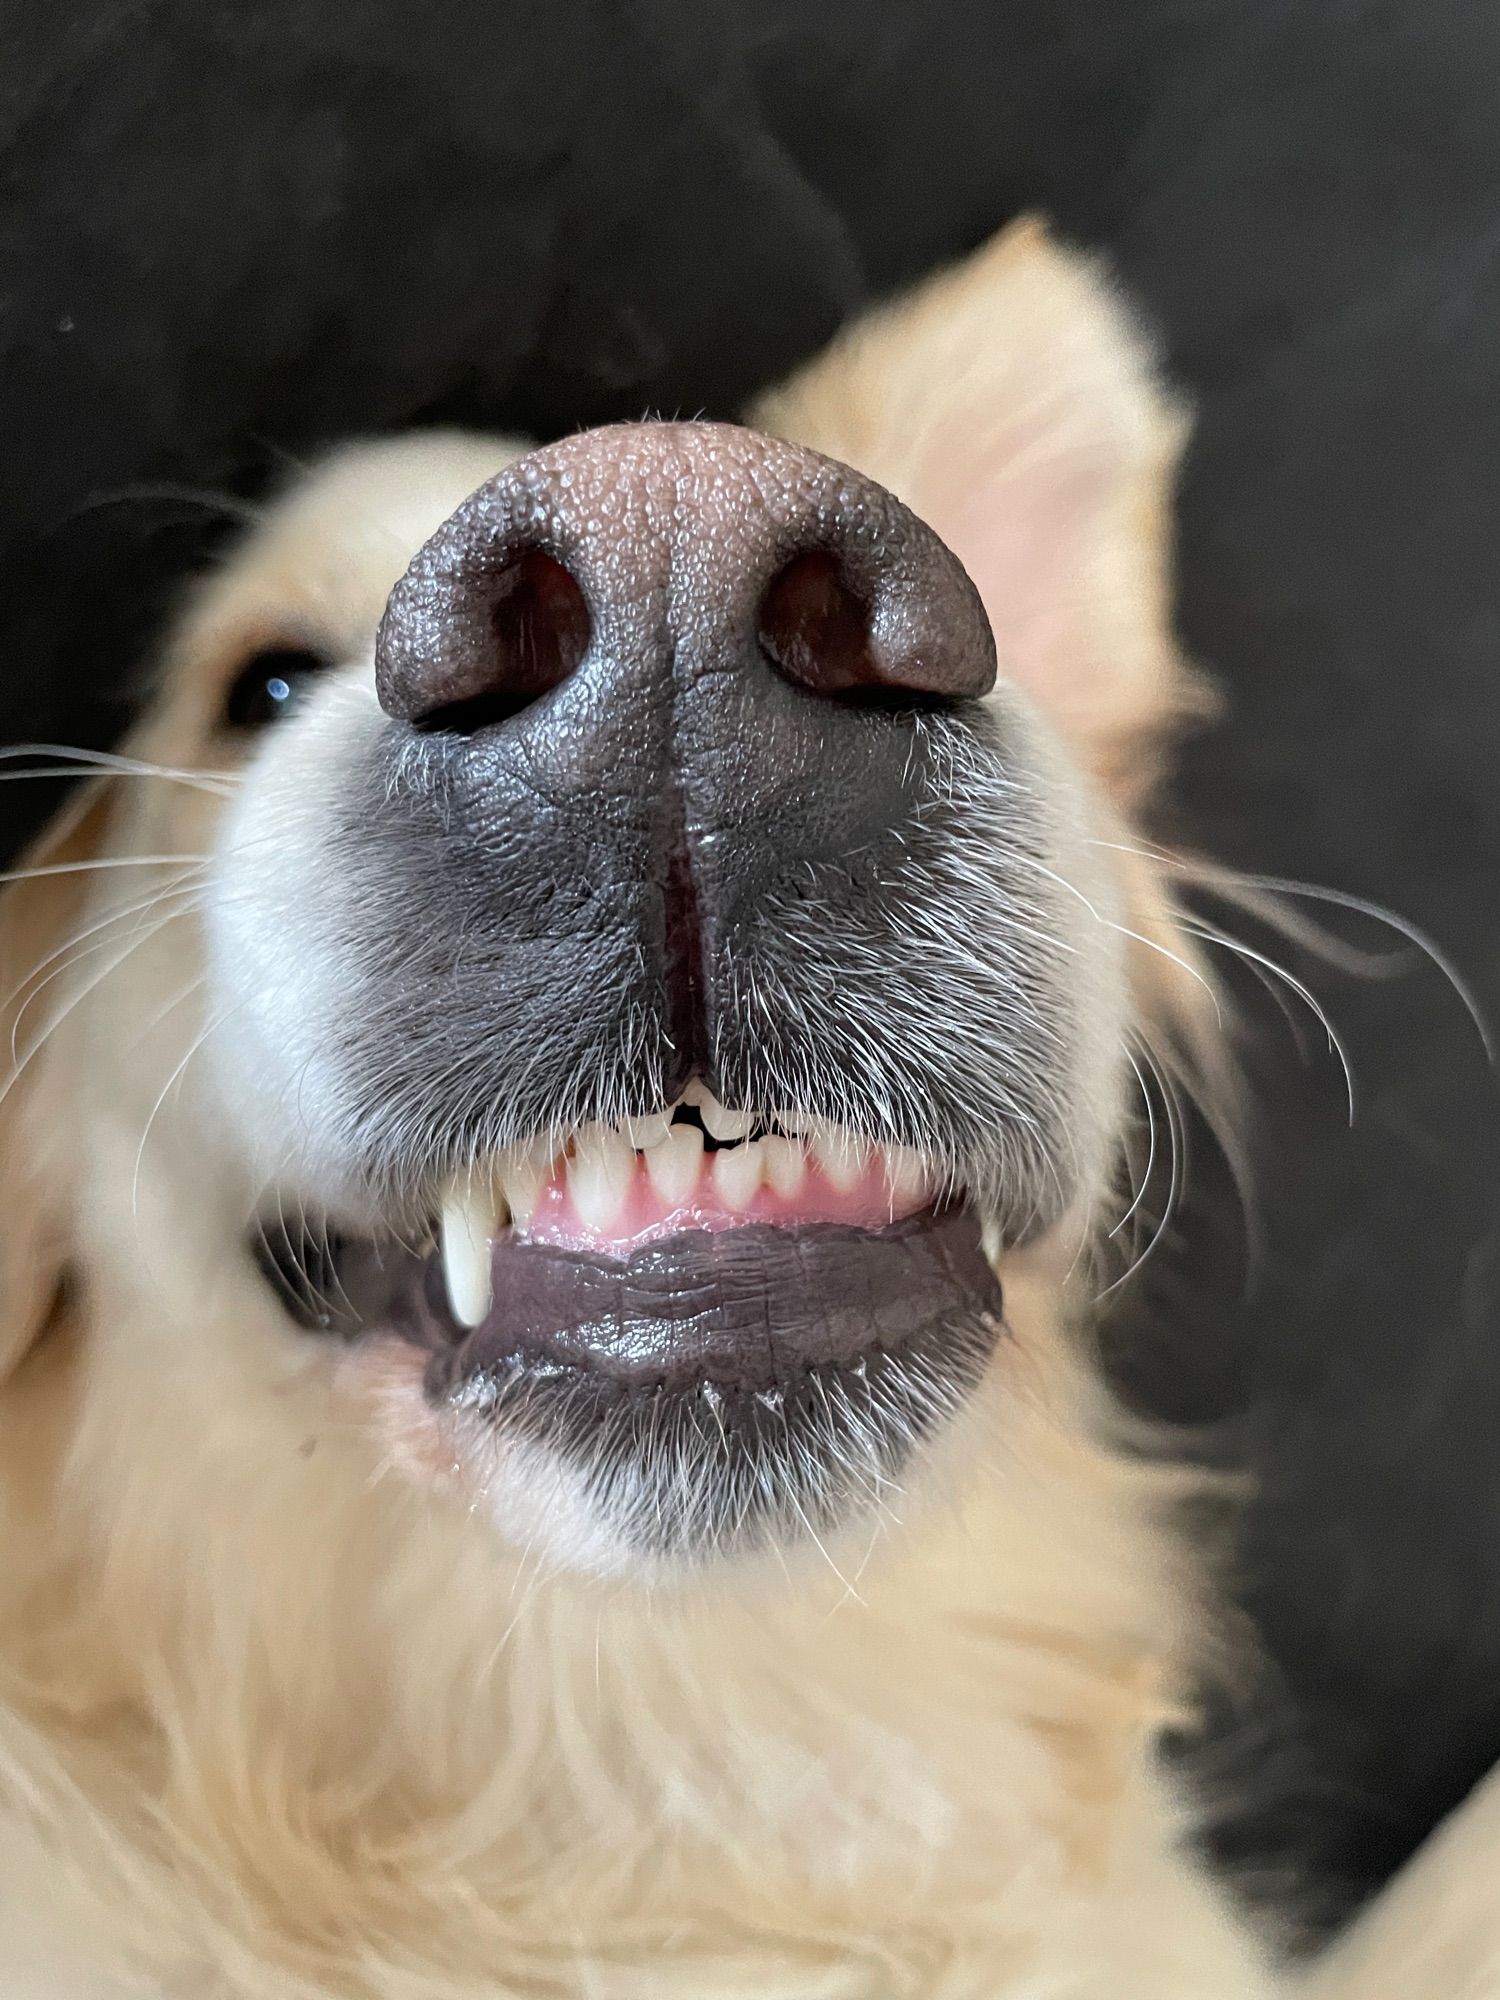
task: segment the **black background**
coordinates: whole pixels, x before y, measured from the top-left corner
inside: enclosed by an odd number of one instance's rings
[[[441,417],[540,431],[644,411],[729,414],[857,306],[1037,204],[1117,260],[1199,410],[1181,502],[1183,635],[1230,690],[1228,719],[1190,747],[1172,827],[1230,863],[1375,898],[1427,927],[1499,1012],[1496,652],[1500,636],[1500,12],[1467,0],[551,0],[145,0],[33,5],[0,24],[0,725],[7,737],[106,743],[123,723],[143,642],[179,577],[222,528],[215,491],[245,492],[324,439]],[[1110,1354],[1145,1407],[1193,1423],[1210,1458],[1254,1472],[1260,1489],[1230,1565],[1267,1655],[1220,1717],[1204,1769],[1220,1812],[1219,1848],[1250,1889],[1316,1926],[1367,1893],[1500,1751],[1500,1102],[1473,1032],[1444,979],[1413,961],[1364,975],[1292,955],[1334,1017],[1354,1068],[1358,1118],[1349,1130],[1337,1066],[1251,983],[1243,995],[1256,1122],[1257,1251],[1204,1148],[1192,1203],[1123,1299]],[[21,784],[0,793],[9,844],[47,804]],[[1392,939],[1342,916],[1340,934],[1384,952]]]

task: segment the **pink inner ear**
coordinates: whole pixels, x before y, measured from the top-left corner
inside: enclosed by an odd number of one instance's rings
[[[1089,686],[1094,674],[1109,665],[1096,660],[1090,639],[1091,593],[1105,587],[1100,541],[1112,524],[1119,533],[1129,531],[1117,512],[1110,521],[1113,482],[1107,440],[1059,443],[1044,424],[1010,429],[977,445],[972,437],[931,453],[928,464],[943,468],[924,477],[916,505],[961,560],[980,593],[994,630],[1002,674],[1022,685],[1059,717],[1073,715],[1093,698],[1108,702],[1109,690]]]

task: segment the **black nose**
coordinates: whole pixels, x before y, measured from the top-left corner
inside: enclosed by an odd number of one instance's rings
[[[675,660],[693,672],[763,674],[769,666],[803,689],[852,702],[977,698],[993,685],[996,658],[988,624],[969,577],[936,535],[882,487],[819,455],[735,426],[662,423],[614,426],[587,432],[533,453],[476,492],[426,545],[393,592],[380,632],[376,659],[379,700],[391,716],[419,727],[475,731],[509,720],[575,674],[594,650],[621,666]]]

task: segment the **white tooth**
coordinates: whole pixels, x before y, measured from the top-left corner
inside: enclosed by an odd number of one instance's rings
[[[777,1195],[787,1200],[801,1192],[806,1172],[807,1155],[803,1145],[783,1137],[771,1136],[757,1143],[756,1149],[761,1153],[766,1180]]]
[[[626,1137],[633,1150],[643,1151],[656,1147],[664,1142],[671,1127],[671,1111],[664,1111],[654,1114],[625,1119],[623,1128]]]
[[[703,1165],[703,1133],[695,1126],[679,1125],[672,1128],[666,1142],[645,1154],[645,1163],[651,1185],[663,1203],[670,1209],[680,1207],[690,1199],[697,1188]]]
[[[846,1193],[851,1191],[864,1175],[869,1159],[869,1148],[844,1128],[824,1128],[813,1141],[813,1150],[824,1175],[836,1192]]]
[[[713,1174],[716,1192],[726,1208],[732,1212],[743,1212],[749,1207],[761,1184],[763,1163],[760,1145],[744,1144],[731,1149],[721,1150],[714,1155]]]
[[[578,1218],[587,1228],[602,1233],[613,1225],[635,1170],[634,1151],[619,1133],[596,1125],[580,1138],[567,1167],[568,1188]]]
[[[705,1092],[699,1107],[700,1115],[709,1134],[720,1142],[729,1142],[747,1137],[756,1122],[752,1116],[744,1111],[727,1109],[713,1096]]]
[[[498,1199],[488,1176],[462,1174],[450,1181],[442,1197],[440,1231],[441,1260],[449,1303],[456,1318],[466,1327],[479,1326],[488,1312],[491,1295],[491,1245],[498,1226]]]
[[[504,1154],[498,1164],[499,1175],[512,1223],[523,1231],[530,1223],[543,1187],[551,1174],[553,1155],[539,1145]]]
[[[918,1201],[927,1197],[932,1185],[932,1177],[921,1155],[909,1148],[893,1147],[886,1151],[884,1163],[892,1200],[903,1203]]]
[[[784,1109],[774,1113],[770,1122],[776,1126],[780,1132],[792,1135],[809,1135],[818,1129],[818,1122],[812,1115],[792,1109]]]

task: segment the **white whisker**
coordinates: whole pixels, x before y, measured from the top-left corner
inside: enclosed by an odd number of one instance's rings
[[[242,1002],[222,1010],[205,1025],[171,1072],[156,1099],[146,1119],[137,1151],[132,1178],[131,1195],[131,1213],[137,1214],[141,1170],[148,1141],[157,1118],[173,1088],[179,1084],[189,1065],[206,1044],[212,1034],[234,1014]]]
[[[28,758],[58,760],[35,771],[8,774],[12,776],[51,776],[59,778],[104,774],[119,776],[158,778],[221,793],[238,781],[240,773],[234,771],[172,767],[120,753],[34,740],[0,748],[0,762]]]
[[[128,961],[131,956],[183,912],[173,909],[144,931],[131,937],[123,949],[96,975],[68,998],[66,1002],[48,1021],[41,1032],[14,1064],[0,1089],[0,1104],[4,1101],[41,1050],[61,1028],[79,1006],[93,994]]]
[[[1196,919],[1183,917],[1180,921],[1187,934],[1226,950],[1251,965],[1258,966],[1282,980],[1293,993],[1305,1003],[1324,1030],[1330,1050],[1337,1055],[1344,1077],[1350,1126],[1354,1124],[1356,1111],[1353,1072],[1345,1049],[1326,1010],[1307,985],[1276,960],[1235,938],[1230,934]]]
[[[1278,897],[1307,899],[1350,911],[1395,931],[1432,964],[1449,985],[1468,1016],[1491,1065],[1500,1061],[1495,1038],[1476,993],[1450,956],[1424,928],[1387,906],[1348,891],[1281,876],[1246,873],[1150,844],[1095,840],[1089,844],[1137,856],[1183,873],[1193,885],[1240,904],[1271,927],[1282,930],[1296,942],[1357,972],[1379,962],[1374,955],[1356,952],[1312,926],[1300,924],[1275,904]]]
[[[154,866],[185,866],[203,862],[203,854],[151,854],[139,855],[107,856],[86,861],[44,864],[0,873],[0,884],[15,884],[34,880]]]
[[[1148,1122],[1148,1147],[1147,1158],[1129,1206],[1109,1232],[1111,1238],[1118,1236],[1131,1221],[1139,1209],[1149,1186],[1157,1152],[1157,1131],[1155,1111],[1149,1090],[1134,1053],[1127,1048],[1126,1057],[1135,1076],[1141,1095]]]

